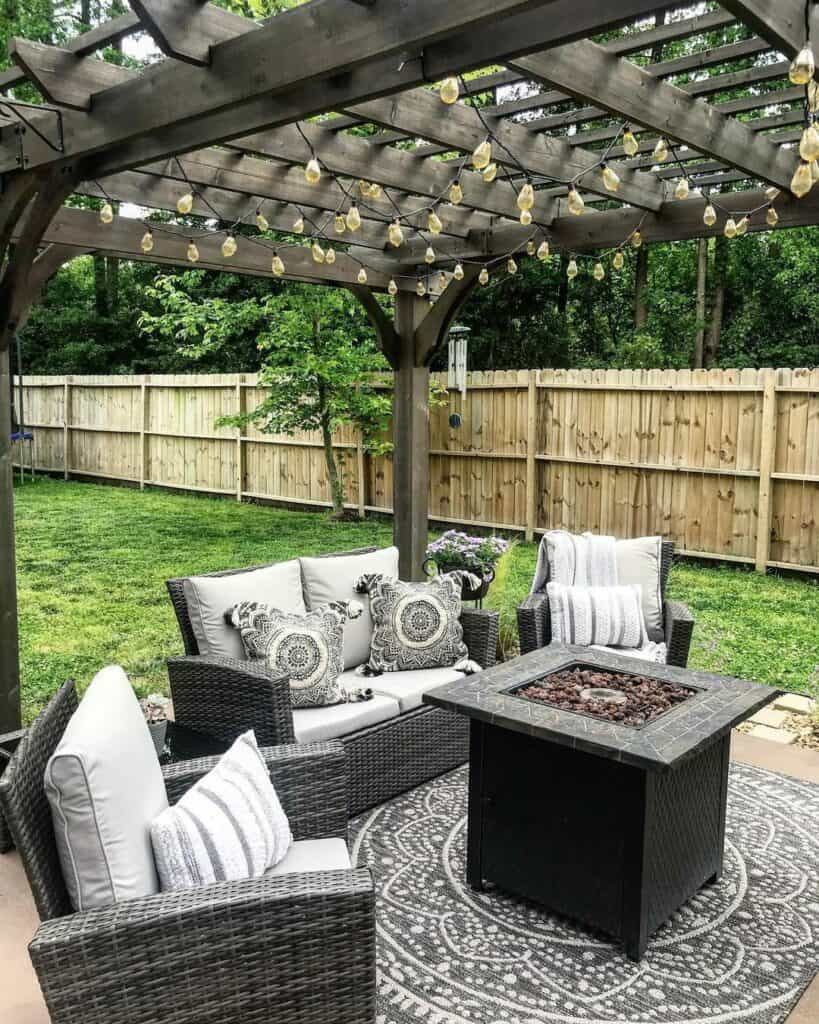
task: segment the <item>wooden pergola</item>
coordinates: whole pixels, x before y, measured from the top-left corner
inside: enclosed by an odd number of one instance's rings
[[[44,284],[63,262],[85,252],[187,266],[192,242],[198,267],[348,287],[363,303],[395,374],[394,427],[395,532],[404,577],[418,576],[426,545],[428,484],[428,369],[466,295],[489,277],[513,273],[518,259],[561,251],[579,259],[615,256],[629,245],[715,235],[731,220],[739,233],[818,223],[819,188],[799,199],[791,191],[803,130],[812,118],[810,90],[789,80],[789,66],[818,26],[814,0],[729,0],[705,14],[652,0],[316,0],[257,24],[200,0],[130,0],[131,10],[60,47],[13,39],[14,68],[0,73],[0,422],[0,732],[17,727],[20,713],[9,401],[9,346]],[[104,61],[99,52],[131,34],[148,32],[166,58],[138,72]],[[746,28],[734,42],[651,63],[650,55],[666,44],[739,24]],[[115,202],[202,215],[204,227],[141,222],[112,214]],[[73,193],[105,200],[103,213],[64,205]],[[469,100],[517,83],[513,98],[476,106]],[[33,82],[44,100],[35,106],[15,99],[13,88]],[[395,318],[387,318],[373,292],[395,295]],[[625,25],[632,29],[601,45],[592,38]],[[320,174],[304,172],[314,159]]]

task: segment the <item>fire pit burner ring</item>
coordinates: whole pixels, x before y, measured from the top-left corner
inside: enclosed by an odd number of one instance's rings
[[[627,700],[626,694],[615,689],[604,687],[591,687],[583,689],[580,693],[580,697],[585,700],[590,700],[603,702],[613,704],[625,704]]]

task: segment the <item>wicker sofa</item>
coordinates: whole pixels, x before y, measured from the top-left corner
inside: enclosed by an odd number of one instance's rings
[[[674,542],[663,541],[661,546],[660,581],[664,638],[667,646],[667,664],[683,667],[687,664],[694,624],[693,616],[687,606],[679,602],[666,600],[666,590],[674,552]],[[521,655],[548,645],[551,641],[551,622],[548,597],[544,591],[529,595],[517,608]]]
[[[260,745],[269,746],[303,741],[295,724],[288,679],[273,677],[259,664],[202,654],[192,624],[184,577],[166,581],[183,639],[185,655],[168,659],[168,669],[176,722],[229,743],[241,732],[253,728]],[[468,722],[464,718],[431,706],[420,706],[420,694],[416,705],[378,723],[339,734],[348,758],[350,815],[359,813],[464,763],[468,758]],[[498,635],[498,613],[465,607],[460,619],[470,658],[485,668],[495,664]],[[207,574],[208,578],[234,576],[267,566]],[[367,554],[377,549],[367,548],[323,557],[328,559]],[[361,681],[379,690],[378,678]],[[390,684],[389,674],[384,677],[384,687]]]
[[[369,869],[304,870],[130,899],[108,906],[74,913],[63,876],[44,781],[44,770],[78,704],[73,682],[65,683],[24,736],[0,781],[0,802],[25,869],[42,923],[28,948],[54,1024],[152,1024],[163,1020],[218,1024],[275,1020],[284,1024],[323,1024],[329,1020],[352,1024],[371,1024],[375,1014],[375,944],[374,889]],[[346,757],[340,742],[262,750],[296,840],[347,839]],[[172,804],[216,764],[215,757],[178,763],[162,770],[168,798]]]

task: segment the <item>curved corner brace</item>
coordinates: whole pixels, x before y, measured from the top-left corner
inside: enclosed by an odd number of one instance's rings
[[[381,307],[372,291],[368,287],[355,284],[349,284],[345,286],[358,299],[375,329],[381,349],[393,369],[397,369],[399,364],[400,339],[391,320]]]
[[[461,281],[450,280],[448,286],[418,326],[415,336],[415,365],[420,366],[428,366],[436,354],[445,343],[452,323],[460,308],[477,283],[480,270],[478,265],[471,264],[466,267],[464,277]]]

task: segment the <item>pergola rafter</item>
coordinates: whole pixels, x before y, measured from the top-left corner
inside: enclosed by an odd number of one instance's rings
[[[67,260],[89,251],[171,266],[189,266],[188,242],[195,237],[198,267],[272,278],[274,252],[284,258],[286,279],[347,287],[362,302],[395,373],[395,522],[403,575],[417,575],[426,539],[428,367],[466,296],[497,266],[548,241],[554,249],[579,256],[645,242],[713,236],[730,216],[750,231],[766,230],[765,211],[775,202],[782,228],[819,221],[819,196],[796,200],[789,193],[804,117],[805,88],[788,83],[788,63],[805,42],[807,25],[819,31],[814,0],[729,0],[702,15],[661,0],[416,0],[411,4],[314,0],[257,24],[200,0],[131,0],[131,11],[56,48],[20,39],[11,44],[17,66],[0,73],[0,91],[31,81],[49,102],[36,107],[0,97],[0,391],[8,375],[8,347],[49,275]],[[7,541],[0,552],[0,731],[15,724],[18,708],[9,446],[4,406],[0,406],[0,530]],[[144,29],[167,58],[136,72],[100,58],[105,47]],[[145,208],[145,220],[62,206],[72,192]],[[442,78],[475,72],[456,103],[445,105],[430,86]],[[183,208],[195,220],[160,224],[149,211],[174,212],[185,193]],[[469,156],[487,136],[492,142],[492,174]],[[687,52],[657,61],[658,46],[688,39]],[[336,223],[356,203],[361,227],[339,232]],[[396,296],[393,322],[373,295],[384,289]],[[679,176],[707,194],[674,198]],[[668,141],[672,157],[657,166],[654,150],[659,137]],[[320,180],[306,180],[304,165],[314,157],[320,164]],[[330,263],[315,260],[309,243],[334,252]],[[601,43],[593,37],[628,24],[630,30]],[[708,201],[719,207],[718,223],[703,223]],[[640,132],[636,144],[622,145],[627,123]],[[227,232],[236,232],[238,251],[221,250]],[[603,162],[620,182],[604,181]],[[293,235],[295,221],[304,221],[304,236]],[[518,194],[531,181],[535,195]]]

